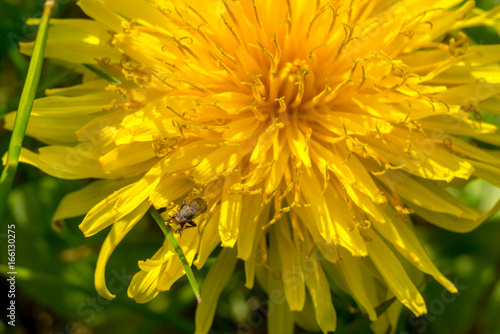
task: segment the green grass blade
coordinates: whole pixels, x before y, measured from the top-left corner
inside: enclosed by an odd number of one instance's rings
[[[84,68],[85,67],[102,78],[106,80],[111,83],[115,84],[119,84],[121,82],[115,78],[110,76],[99,69],[93,66],[88,64],[84,64]]]
[[[41,72],[45,48],[48,32],[48,24],[51,12],[54,5],[54,0],[49,0],[45,2],[44,9],[36,39],[35,45],[30,63],[26,80],[21,97],[17,114],[8,150],[6,164],[3,170],[0,180],[0,220],[5,212],[8,195],[11,189],[18,164],[22,144],[28,123],[39,81]]]
[[[169,227],[166,226],[164,220],[158,212],[154,207],[150,207],[149,212],[153,217],[164,233],[170,243],[173,247],[183,266],[187,276],[199,304],[201,301],[201,299],[198,285],[195,278],[193,273],[182,250]]]

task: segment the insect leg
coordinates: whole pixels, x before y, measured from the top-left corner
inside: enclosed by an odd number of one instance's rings
[[[192,221],[186,221],[182,226],[178,228],[175,232],[181,234],[183,230],[194,227],[198,226]],[[186,225],[189,224],[189,226]]]
[[[184,228],[189,228],[198,226],[191,220],[190,220],[185,223],[191,225],[187,227]]]

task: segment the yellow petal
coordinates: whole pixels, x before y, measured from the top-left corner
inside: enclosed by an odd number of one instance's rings
[[[408,276],[397,258],[382,240],[372,231],[370,229],[363,231],[371,240],[366,243],[369,252],[369,256],[386,282],[388,286],[397,298],[417,316],[421,315],[427,312],[424,300]]]
[[[295,247],[292,238],[289,225],[290,223],[288,219],[282,219],[274,228],[277,235],[277,246],[281,263],[282,282],[286,298],[291,311],[300,311],[303,307],[305,299],[305,292],[304,275],[301,262],[302,258],[299,251]]]
[[[106,238],[99,253],[99,256],[97,262],[95,274],[95,283],[96,289],[101,296],[107,299],[112,299],[116,297],[108,290],[105,277],[105,269],[107,261],[116,247],[126,235],[143,216],[149,207],[149,203],[144,202],[121,220],[115,222],[110,232]],[[110,286],[113,286],[114,284],[110,282]],[[112,279],[114,282],[116,279]]]
[[[247,289],[252,289],[254,285],[255,273],[255,267],[256,265],[254,261],[250,261],[248,260],[246,261],[245,262],[245,275],[246,279],[245,286]]]
[[[374,308],[377,306],[369,296],[368,292],[365,290],[369,289],[365,282],[367,279],[366,274],[363,269],[365,265],[360,258],[354,257],[346,252],[342,252],[342,261],[337,262],[345,278],[345,281],[348,285],[353,296],[356,300],[366,311],[371,321],[375,321],[377,318],[377,314]]]
[[[263,134],[259,136],[256,144],[254,145],[252,153],[249,160],[253,163],[258,164],[262,161],[265,161],[265,158],[268,151],[273,145],[279,135],[279,128],[273,123],[265,130]],[[253,143],[248,143],[251,144]]]
[[[304,134],[298,127],[297,122],[289,122],[285,128],[287,135],[287,141],[289,145],[291,151],[295,156],[298,160],[304,164],[306,168],[311,168],[311,162],[309,152],[309,145],[308,138]]]
[[[165,158],[164,162],[165,166],[165,170],[171,173],[177,172],[181,170],[185,170],[197,165],[208,155],[215,150],[215,148],[206,146],[205,144],[215,144],[215,141],[208,141],[198,140],[191,143],[184,145],[180,147],[171,154]],[[209,166],[206,166],[207,174],[211,171]]]
[[[159,291],[164,291],[169,290],[173,283],[174,283],[181,277],[185,275],[185,271],[181,262],[177,255],[171,254],[173,255],[166,263],[166,265],[158,280],[157,289]],[[182,234],[182,238],[176,234],[176,237],[189,265],[191,265],[196,254],[197,247],[200,241],[200,234],[193,229],[186,231]],[[174,253],[173,247],[169,244],[169,252]]]
[[[195,334],[201,334],[208,333],[211,327],[216,308],[213,306],[216,305],[220,295],[223,289],[229,280],[235,267],[237,259],[236,256],[236,250],[232,248],[223,248],[208,273],[201,290],[201,301],[196,310],[195,319],[196,329]]]
[[[472,84],[449,88],[444,92],[437,95],[436,98],[442,101],[452,105],[460,105],[464,106],[478,103],[500,93],[500,83],[488,83],[483,81],[479,81]]]
[[[364,115],[338,112],[336,112],[321,119],[325,122],[324,124],[338,131],[337,134],[344,135],[344,126],[348,135],[366,135],[372,133],[377,133],[377,127],[381,133],[390,133],[393,127],[391,124],[379,118]],[[362,107],[369,110],[369,104],[363,104]]]
[[[134,299],[138,303],[145,303],[151,301],[159,292],[156,288],[158,282],[158,278],[162,270],[162,266],[160,266],[148,272],[142,271],[137,272],[134,276],[129,286],[128,291],[128,296]]]
[[[349,226],[353,226],[353,222],[346,204],[334,187],[328,187],[323,197],[321,196],[322,190],[317,176],[308,169],[302,175],[300,183],[306,201],[312,206],[304,208],[297,208],[297,212],[304,222],[315,221],[321,237],[328,243],[337,244],[342,246],[349,250],[352,254],[360,256],[366,255],[366,247],[362,238],[356,229],[350,229]],[[306,228],[311,228],[306,222]]]
[[[372,139],[368,137],[363,138],[369,142],[369,146],[375,150],[377,154],[387,159],[393,166],[397,166],[410,173],[426,179],[439,180],[443,180],[449,182],[455,178],[460,178],[467,179],[473,174],[473,167],[465,160],[453,154],[445,148],[438,144],[433,140],[413,132],[411,141],[411,145],[407,144],[406,149],[403,146],[409,136],[408,131],[394,128],[393,134],[398,136],[387,135],[387,141],[390,149],[389,153],[387,148],[381,141]],[[404,151],[408,148],[408,152]]]
[[[50,27],[46,46],[45,57],[57,59],[74,64],[91,64],[95,63],[95,59],[109,58],[112,62],[119,62],[121,55],[118,51],[109,44],[111,36],[107,32],[106,27],[102,24],[93,20],[83,19],[53,19],[50,23]],[[24,54],[31,54],[34,46],[34,42],[20,43],[20,51]]]
[[[92,146],[88,142],[88,147],[84,142],[84,145],[74,147],[56,146],[47,146],[40,148],[38,154],[32,152],[22,147],[19,161],[25,163],[35,166],[48,174],[59,178],[66,179],[99,178],[104,179],[108,178],[98,163],[97,159],[87,156],[88,149]]]
[[[93,182],[86,186],[65,196],[59,204],[52,220],[55,221],[67,218],[80,216],[85,214],[101,201],[105,199],[109,194],[127,185],[136,181],[136,179],[124,179],[119,181],[113,180],[101,180]]]
[[[47,96],[80,96],[90,94],[102,94],[110,85],[109,81],[100,78],[98,79],[86,81],[76,85],[67,87],[53,88],[47,89],[45,92]],[[110,103],[109,99],[106,103],[106,105]],[[118,95],[114,96],[118,98]],[[91,101],[87,101],[88,104]]]
[[[157,288],[159,278],[164,271],[166,264],[166,260],[172,257],[173,252],[168,250],[170,245],[166,242],[153,256],[152,258],[144,262],[139,261],[139,266],[142,270],[134,275],[128,289],[128,296],[139,303],[144,303],[153,299],[159,292]]]
[[[193,189],[194,184],[183,175],[163,175],[156,188],[152,190],[149,200],[157,209],[166,207],[172,202],[186,195],[189,191]]]
[[[391,223],[385,224],[381,224],[376,222],[372,223],[375,228],[387,241],[392,243],[401,254],[411,263],[422,271],[432,276],[450,292],[457,292],[456,287],[443,275],[439,271],[432,262],[422,246],[415,233],[406,222],[403,221],[394,209],[387,207],[384,210],[388,220]]]
[[[104,171],[109,174],[117,178],[122,177],[129,177],[140,174],[150,169],[158,160],[156,156],[151,142],[134,142],[127,145],[123,145],[109,151],[100,157],[99,161]]]
[[[244,260],[248,260],[252,252],[255,239],[260,239],[261,230],[260,228],[262,219],[258,219],[261,212],[262,197],[259,193],[255,195],[244,195],[242,199],[242,208],[239,229],[237,244],[238,254],[238,258]]]
[[[466,233],[471,231],[478,227],[484,220],[484,215],[478,215],[476,219],[464,218],[453,216],[445,213],[441,213],[429,210],[419,206],[414,205],[408,201],[407,205],[419,216],[423,218],[433,224],[447,230],[460,233]]]
[[[380,191],[374,182],[371,175],[367,171],[366,167],[356,156],[351,155],[347,161],[344,159],[348,157],[348,151],[344,148],[340,146],[333,146],[329,149],[315,142],[311,142],[311,148],[313,153],[312,156],[324,174],[324,169],[328,168],[330,170],[341,180],[343,185],[351,185],[371,198],[369,200],[379,204],[385,201]],[[346,157],[343,159],[338,157]]]
[[[432,116],[419,120],[420,124],[425,128],[432,129],[444,128],[447,124],[446,131],[447,133],[460,136],[467,136],[473,138],[483,138],[489,142],[495,144],[499,144],[500,140],[491,135],[495,134],[498,130],[497,126],[483,122],[474,121],[469,119],[464,119],[449,115],[445,116]]]
[[[259,122],[255,122],[253,116],[249,117],[245,117],[241,119],[232,121],[230,124],[230,128],[224,132],[222,136],[223,138],[232,142],[237,142],[246,140],[249,138],[255,138],[255,141],[257,141],[256,136],[256,132],[260,124]]]
[[[230,193],[230,188],[226,187],[222,195],[220,214],[219,231],[222,247],[233,247],[237,241],[241,217],[242,203],[242,195],[238,193]],[[233,177],[235,180],[239,179],[239,172],[237,175]]]
[[[220,218],[220,210],[218,210],[213,213],[213,215],[205,225],[199,224],[201,230],[203,227],[203,235],[200,239],[200,244],[198,252],[198,256],[194,262],[195,266],[199,269],[201,269],[212,252],[220,243],[220,239],[218,231],[218,226]]]
[[[500,101],[497,95],[493,97],[485,100],[479,103],[479,110],[490,114],[496,115],[500,115]]]
[[[150,142],[155,134],[165,138],[173,138],[177,137],[179,133],[179,129],[174,125],[173,121],[175,114],[173,113],[165,115],[165,110],[163,113],[159,110],[163,110],[165,104],[169,105],[172,102],[166,98],[160,98],[153,101],[148,105],[133,113],[128,112],[122,115],[118,126],[115,130],[113,139],[118,146],[130,143],[134,141],[139,142]]]
[[[468,160],[475,169],[475,175],[476,175],[481,178],[495,186],[500,188],[500,168],[498,168],[487,163],[480,162],[476,161]]]
[[[116,147],[115,140],[116,132],[116,128],[120,127],[120,123],[128,112],[120,112],[118,111],[111,114],[107,113],[100,116],[96,116],[76,131],[76,139],[81,142],[88,141],[93,145],[100,148],[103,151]]]
[[[305,282],[312,299],[316,312],[316,319],[321,330],[325,333],[332,331],[335,331],[337,322],[336,313],[332,303],[329,285],[320,263],[317,260],[315,256],[311,256],[308,260],[308,268],[310,269],[305,271]]]
[[[249,289],[253,288],[256,270],[256,265],[264,260],[265,255],[260,252],[262,249],[260,247],[265,239],[265,235],[261,227],[268,222],[268,218],[270,214],[271,205],[270,204],[263,208],[259,220],[255,223],[257,223],[257,227],[256,233],[252,241],[251,252],[246,261],[245,259],[245,272],[246,280],[245,287]],[[244,236],[240,233],[239,235],[243,240]]]
[[[51,116],[31,116],[26,132],[27,135],[38,138],[41,141],[48,144],[61,145],[72,145],[76,143],[76,137],[75,132],[83,125],[92,120],[92,116],[86,115],[77,115],[70,118]],[[16,112],[11,112],[4,116],[6,130],[7,129],[12,130],[16,116]]]
[[[281,183],[285,169],[281,167],[287,165],[290,158],[290,150],[287,144],[286,146],[284,140],[279,140],[279,137],[275,137],[275,141],[273,144],[273,154],[275,163],[272,166],[268,176],[266,182],[265,190],[266,194],[270,194],[277,189]]]
[[[350,198],[357,206],[374,219],[380,222],[385,222],[385,217],[380,211],[380,206],[373,203],[371,199],[366,195],[362,193],[353,187],[349,185],[344,185],[347,192]]]
[[[205,184],[214,180],[222,175],[225,171],[232,171],[236,168],[242,157],[250,148],[243,149],[243,152],[237,146],[223,146],[212,152],[206,154],[200,162],[194,169],[191,175],[196,182]]]
[[[283,275],[287,273],[282,265],[281,277],[272,271],[268,271],[268,285],[266,290],[269,294],[268,309],[268,321],[267,325],[268,333],[287,333],[294,334],[294,321],[293,312],[291,314],[292,306],[289,307],[287,303],[288,298],[285,298],[286,292],[286,288],[284,285],[287,280]],[[278,251],[279,246],[276,244],[279,242],[280,236],[276,236],[277,232],[274,228],[270,235],[270,242],[269,259],[268,263],[271,268],[276,268],[280,266],[280,259],[284,259]],[[305,287],[304,289],[304,298],[305,296]]]
[[[487,150],[483,148],[478,147],[458,139],[454,138],[450,138],[451,140],[451,147],[454,151],[463,156],[483,163],[487,163],[500,167],[500,156],[495,156],[495,151],[491,150]],[[469,161],[474,167],[474,161],[468,160]],[[475,170],[476,173],[476,167]]]
[[[399,195],[407,201],[431,211],[445,213],[463,218],[472,219],[477,219],[479,214],[462,202],[456,198],[447,191],[435,183],[431,181],[407,175],[399,181],[401,182],[394,182],[393,186]]]
[[[90,210],[79,227],[83,231],[86,236],[91,236],[105,228],[130,213],[138,206],[147,199],[160,180],[160,174],[162,170],[162,162],[153,168],[142,178],[138,181],[123,188],[117,191],[102,201]]]
[[[136,205],[137,201],[143,200],[149,197],[158,184],[161,179],[161,177],[164,173],[164,167],[162,162],[158,162],[158,163],[148,170],[148,172],[127,191],[123,193],[118,197],[114,207],[115,211],[120,212],[126,212],[133,209]]]
[[[79,1],[78,4],[86,14],[90,17],[95,18],[96,22],[101,21],[104,26],[108,28],[117,31],[121,30],[121,25],[123,18],[115,11],[111,9],[111,7],[106,6],[104,1],[96,0],[87,0],[83,1]]]
[[[127,213],[120,217],[118,215],[113,208],[118,198],[121,194],[125,193],[134,186],[134,182],[116,191],[101,201],[90,210],[82,222],[79,226],[80,228],[86,236],[90,236],[98,232],[108,226],[112,224],[116,221],[126,216]]]

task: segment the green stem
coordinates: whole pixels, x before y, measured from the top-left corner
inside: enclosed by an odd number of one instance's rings
[[[37,36],[24,87],[22,92],[18,110],[15,121],[7,155],[6,164],[0,178],[0,220],[4,215],[7,203],[7,199],[11,189],[18,165],[22,144],[28,123],[39,81],[41,72],[45,48],[48,32],[48,23],[54,4],[54,0],[46,0]]]
[[[148,210],[164,233],[166,237],[174,249],[183,266],[185,271],[194,293],[197,299],[198,303],[201,303],[201,299],[198,285],[195,278],[190,266],[182,250],[170,228],[165,225],[165,222],[157,210],[156,211],[153,206]]]

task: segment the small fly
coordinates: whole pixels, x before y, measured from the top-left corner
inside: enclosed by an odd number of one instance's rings
[[[181,226],[175,230],[176,233],[180,233],[184,230],[193,227],[197,226],[192,220],[202,214],[206,212],[208,206],[206,201],[201,198],[196,198],[186,204],[184,200],[178,212],[174,212],[173,216],[170,221],[165,224],[169,225],[173,223],[177,223]]]

